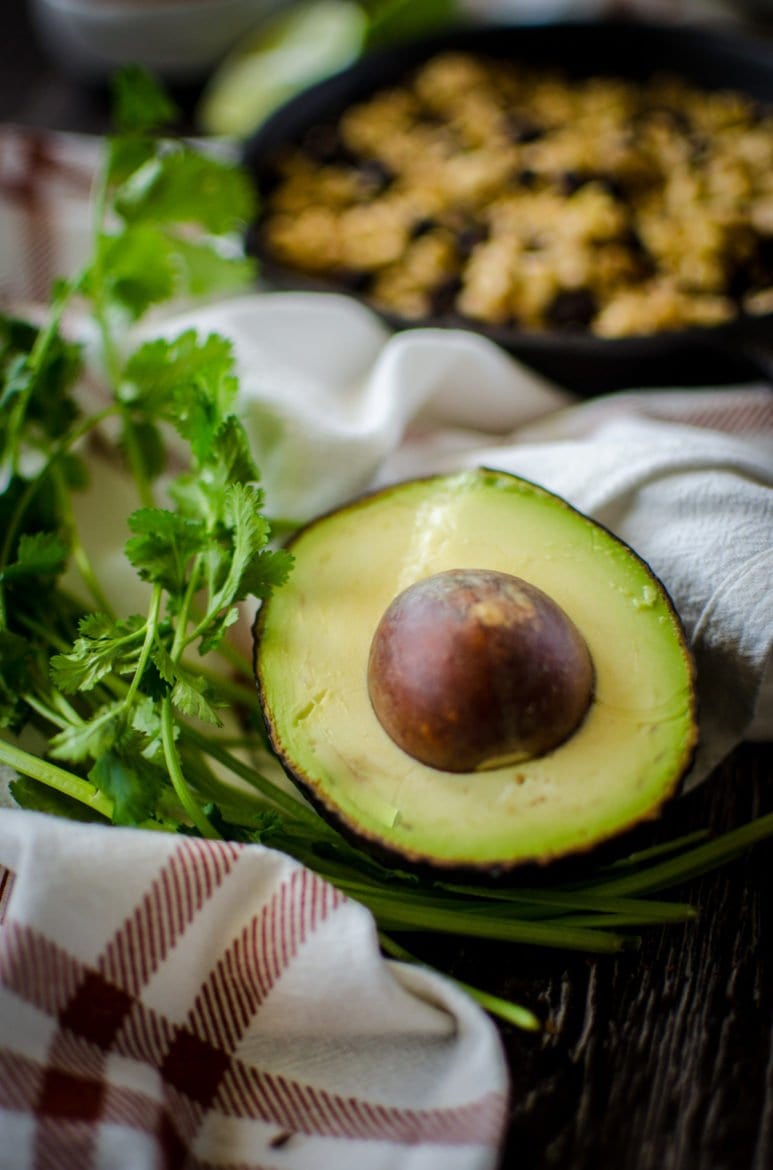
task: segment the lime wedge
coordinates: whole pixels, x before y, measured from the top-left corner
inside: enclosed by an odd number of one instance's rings
[[[214,73],[202,97],[197,114],[199,124],[204,133],[241,138],[249,133],[272,111],[302,89],[350,64],[360,54],[367,30],[367,17],[359,5],[348,0],[312,0],[264,24],[234,48]]]

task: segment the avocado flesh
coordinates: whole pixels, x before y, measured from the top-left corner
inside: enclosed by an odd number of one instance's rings
[[[693,669],[681,628],[665,591],[646,565],[625,545],[557,497],[528,482],[504,473],[481,470],[403,483],[367,497],[311,523],[291,544],[296,563],[289,582],[263,606],[256,628],[256,671],[267,724],[280,759],[313,802],[346,832],[402,862],[468,869],[505,869],[529,862],[545,862],[592,846],[653,815],[676,788],[691,759],[696,737]],[[547,755],[471,774],[442,772],[411,759],[384,732],[369,702],[366,675],[371,638],[391,599],[413,582],[446,569],[493,568],[528,580],[554,599],[583,633],[595,666],[594,696],[584,721],[571,737]]]

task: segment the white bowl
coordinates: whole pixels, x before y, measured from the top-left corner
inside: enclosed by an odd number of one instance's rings
[[[103,79],[120,66],[130,64],[142,65],[165,79],[184,82],[202,79],[241,36],[285,4],[288,0],[31,0],[31,11],[42,42],[50,57],[68,71],[86,79]]]

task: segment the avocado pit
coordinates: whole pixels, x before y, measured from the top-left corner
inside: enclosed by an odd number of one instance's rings
[[[382,727],[402,750],[428,767],[453,772],[483,770],[545,754],[567,739],[578,727],[587,713],[593,695],[594,667],[585,639],[563,609],[543,591],[517,576],[491,569],[452,569],[421,579],[399,594],[382,614],[371,643],[367,672],[369,700]]]

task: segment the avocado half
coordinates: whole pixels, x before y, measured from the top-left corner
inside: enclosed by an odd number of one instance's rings
[[[255,625],[255,668],[264,716],[271,741],[288,774],[324,816],[361,845],[401,865],[497,873],[528,863],[544,863],[588,849],[652,817],[675,791],[691,761],[697,737],[694,670],[681,625],[662,583],[629,547],[560,498],[527,481],[502,472],[482,469],[404,482],[359,499],[310,523],[290,542],[295,561],[290,580],[263,605]],[[409,587],[454,569],[512,575],[551,598],[583,638],[592,662],[592,690],[581,720],[559,744],[540,754],[515,753],[465,771],[450,771],[416,760],[384,729],[371,700],[367,675],[374,637],[387,609]]]

